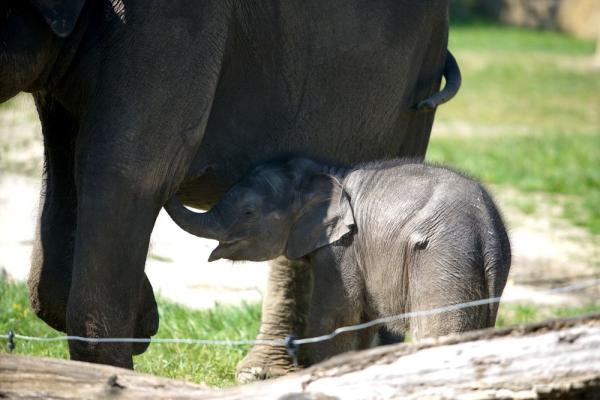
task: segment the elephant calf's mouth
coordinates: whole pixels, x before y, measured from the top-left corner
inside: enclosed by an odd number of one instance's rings
[[[219,245],[212,251],[208,259],[209,262],[215,261],[223,258],[233,260],[239,260],[235,258],[234,259],[236,251],[240,250],[241,246],[243,242],[240,240],[234,240],[232,241],[219,241]]]

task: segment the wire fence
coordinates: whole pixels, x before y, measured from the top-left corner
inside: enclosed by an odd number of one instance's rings
[[[258,345],[279,346],[285,346],[291,354],[296,353],[299,346],[303,345],[328,341],[343,333],[353,332],[401,320],[423,316],[429,316],[479,306],[502,302],[509,302],[529,300],[529,296],[494,297],[450,305],[442,307],[419,311],[413,311],[391,316],[384,317],[354,325],[341,327],[328,334],[314,337],[297,339],[291,335],[285,338],[268,340],[220,340],[185,338],[94,338],[68,335],[49,337],[41,337],[22,335],[11,331],[7,334],[0,335],[0,339],[8,340],[9,349],[14,348],[14,339],[27,341],[44,342],[76,341],[94,343],[131,343],[180,344],[227,346]],[[591,279],[539,292],[540,295],[554,295],[582,290],[600,285],[600,279]]]

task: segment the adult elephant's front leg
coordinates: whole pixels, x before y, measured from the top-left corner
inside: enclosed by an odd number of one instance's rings
[[[28,284],[32,309],[43,320],[53,328],[65,332],[66,328],[66,310],[71,281],[77,203],[74,176],[74,148],[78,125],[59,104],[50,99],[37,95],[36,104],[43,130],[45,151],[45,167],[39,214]]]
[[[109,169],[102,171],[84,168],[84,172],[78,175],[78,210],[72,281],[67,310],[67,332],[72,335],[94,338],[113,337],[133,337],[135,333],[135,323],[138,318],[138,306],[141,292],[145,261],[153,225],[161,205],[159,196],[155,193],[147,192],[142,188],[139,179],[126,179],[119,172]],[[70,341],[71,359],[102,363],[131,368],[133,347],[131,343],[109,344],[99,344]]]
[[[67,332],[72,335],[94,338],[117,337],[126,338],[155,333],[141,331],[135,327],[150,324],[150,331],[155,330],[154,315],[139,305],[154,304],[149,283],[144,276],[144,268],[151,233],[158,213],[164,203],[176,189],[182,178],[197,146],[186,146],[177,133],[156,131],[142,128],[124,132],[104,126],[102,130],[82,131],[78,140],[78,156],[76,160],[77,214],[72,279],[67,308]],[[132,354],[142,350],[129,343],[95,343],[70,341],[71,359],[102,363],[132,368]]]
[[[79,126],[73,117],[59,104],[51,98],[36,94],[36,104],[42,125],[45,149],[45,174],[31,267],[28,282],[32,308],[37,315],[55,329],[66,332],[66,313],[72,273],[74,244],[76,228],[77,208],[74,163],[76,137]],[[138,308],[138,316],[135,329],[135,337],[150,337],[156,333],[158,326],[158,312],[152,289],[147,277],[143,276]],[[142,353],[148,345],[141,343],[134,346],[134,354]]]
[[[75,240],[72,281],[67,310],[67,330],[69,334],[92,337],[131,337],[136,334],[134,325],[138,320],[142,325],[147,321],[138,311],[144,266],[151,232],[160,209],[180,185],[202,141],[220,75],[229,30],[232,2],[200,2],[192,8],[176,1],[160,12],[141,3],[130,3],[127,23],[104,37],[111,38],[103,45],[100,65],[91,95],[84,104],[86,111],[77,142],[76,178],[77,196],[77,226]],[[93,343],[70,341],[70,352],[73,359],[131,367],[133,346],[126,343]]]
[[[262,340],[282,339],[291,334],[298,336],[303,335],[306,327],[312,290],[313,281],[312,270],[309,265],[301,261],[296,261],[280,257],[270,263],[269,277],[267,291],[263,299],[261,327],[257,339]],[[237,367],[236,376],[239,383],[245,383],[283,375],[295,369],[285,347],[281,346],[255,345]]]

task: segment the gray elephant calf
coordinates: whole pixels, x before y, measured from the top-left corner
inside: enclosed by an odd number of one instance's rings
[[[295,332],[305,337],[328,333],[341,326],[412,311],[423,310],[502,295],[510,265],[510,247],[506,231],[498,211],[486,190],[477,182],[449,169],[405,160],[395,160],[363,164],[351,169],[337,168],[304,158],[292,158],[259,166],[228,192],[213,209],[203,214],[196,214],[186,209],[174,198],[167,207],[172,218],[185,229],[195,234],[219,240],[219,246],[211,253],[210,260],[223,259],[260,261],[283,256],[302,260],[312,269],[313,279],[305,300],[295,303],[308,305],[304,313],[304,332]],[[494,325],[497,311],[497,303],[390,323],[386,328],[397,335],[410,331],[413,338],[450,334]],[[302,355],[305,363],[314,363],[342,351],[367,347],[373,343],[375,329],[340,336],[333,341],[303,347]]]

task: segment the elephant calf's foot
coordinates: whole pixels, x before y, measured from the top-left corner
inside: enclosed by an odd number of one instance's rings
[[[258,345],[253,347],[243,360],[237,365],[236,372],[236,378],[239,383],[246,383],[273,378],[285,375],[298,369],[292,362],[285,348],[276,347],[270,346]]]

